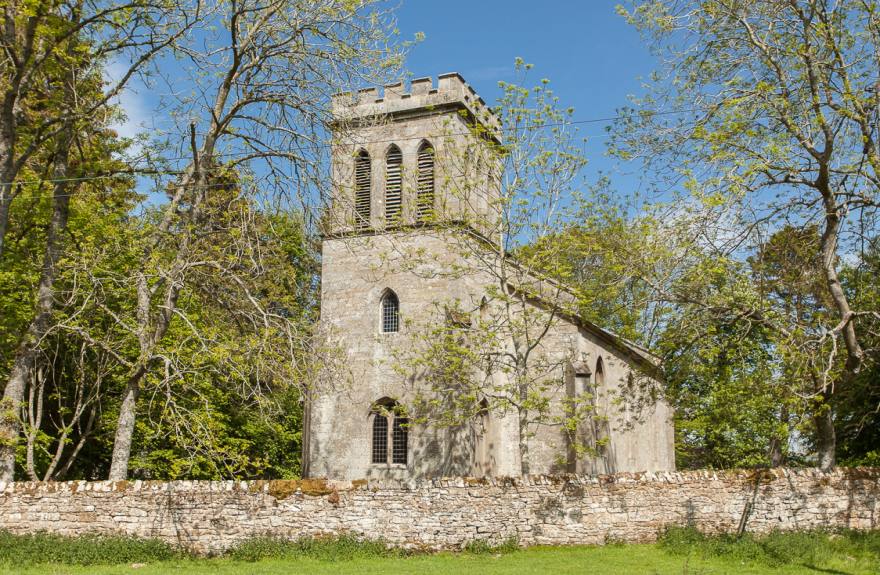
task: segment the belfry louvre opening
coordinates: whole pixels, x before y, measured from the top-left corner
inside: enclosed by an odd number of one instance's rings
[[[386,179],[385,202],[385,211],[386,221],[389,225],[397,223],[400,218],[402,210],[402,165],[403,157],[400,149],[396,146],[392,146],[388,152],[386,158]]]
[[[366,151],[361,151],[358,155],[355,161],[355,198],[356,226],[360,229],[370,227],[371,213],[371,163],[369,155]]]
[[[434,184],[435,180],[434,167],[434,150],[432,146],[426,142],[422,144],[418,152],[418,189],[417,194],[416,217],[417,221],[424,222],[428,220],[432,216],[434,207]]]

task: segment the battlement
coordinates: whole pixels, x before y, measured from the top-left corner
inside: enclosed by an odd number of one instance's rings
[[[360,90],[355,94],[348,92],[335,95],[332,100],[332,111],[335,118],[340,121],[357,120],[385,116],[405,116],[427,114],[456,109],[465,109],[478,121],[489,129],[500,139],[501,129],[501,122],[469,84],[457,72],[438,75],[436,88],[431,77],[418,78],[410,81],[410,90],[406,91],[404,81],[384,86],[381,95],[378,88],[371,88]]]

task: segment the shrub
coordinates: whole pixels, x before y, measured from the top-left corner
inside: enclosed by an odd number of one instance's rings
[[[519,543],[517,537],[510,537],[499,543],[495,543],[487,539],[474,539],[466,543],[461,549],[466,553],[477,554],[500,553],[509,553],[519,549]]]
[[[160,540],[121,536],[82,535],[77,537],[68,537],[41,532],[21,535],[0,531],[0,562],[18,566],[42,563],[50,563],[72,565],[83,565],[141,563],[171,560],[186,555],[182,551]]]

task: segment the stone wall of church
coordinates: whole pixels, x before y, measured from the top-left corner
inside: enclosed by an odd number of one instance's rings
[[[333,345],[344,351],[344,362],[333,379],[334,386],[321,390],[312,405],[309,454],[311,476],[339,479],[401,479],[412,476],[442,476],[473,475],[473,441],[466,429],[429,429],[421,425],[411,428],[409,434],[409,460],[407,465],[375,465],[370,462],[371,445],[370,408],[375,402],[388,398],[410,408],[419,392],[419,387],[398,372],[409,351],[417,341],[409,331],[442,320],[442,304],[455,299],[470,307],[480,304],[470,294],[481,293],[472,277],[449,277],[449,271],[459,254],[447,246],[446,238],[439,234],[404,233],[326,240],[323,249],[321,322]],[[380,317],[381,299],[388,289],[399,298],[401,325],[398,333],[382,333]]]
[[[479,538],[496,542],[515,537],[521,545],[601,544],[610,541],[642,542],[654,540],[666,526],[689,524],[708,532],[734,532],[744,520],[749,532],[824,528],[877,529],[880,525],[880,469],[853,469],[830,472],[779,469],[766,471],[696,472],[591,476],[534,476],[526,478],[413,480],[405,483],[356,481],[332,482],[319,480],[235,482],[229,481],[13,483],[0,486],[0,529],[22,534],[42,530],[65,535],[97,533],[159,538],[202,553],[218,553],[252,537],[268,535],[292,539],[342,533],[383,540],[392,545],[426,549],[454,549]]]
[[[425,343],[425,330],[444,323],[443,306],[455,304],[470,316],[480,317],[481,301],[497,279],[485,272],[486,264],[472,261],[479,244],[453,230],[421,230],[325,240],[323,247],[321,320],[332,345],[344,351],[344,359],[329,388],[320,389],[311,406],[308,476],[338,479],[402,479],[413,477],[512,475],[520,473],[518,419],[514,410],[491,409],[484,418],[456,426],[412,425],[409,431],[409,460],[406,465],[376,465],[371,463],[371,405],[390,398],[409,409],[428,389],[425,375],[407,363],[407,355]],[[624,353],[562,317],[546,319],[547,331],[533,355],[533,365],[547,364],[545,393],[553,406],[541,425],[532,426],[530,441],[531,474],[571,472],[592,474],[625,471],[674,471],[672,411],[662,399],[643,400],[623,386],[635,369]],[[563,370],[573,352],[595,371],[600,357],[604,366],[604,383],[596,386],[596,377],[589,378],[589,391],[597,397],[595,417],[585,417],[584,426],[601,427],[597,434],[610,440],[594,454],[582,454],[573,469],[567,462],[566,438],[559,425],[552,425],[566,393]],[[399,298],[401,325],[399,333],[381,333],[380,312],[381,297],[390,289]],[[541,309],[530,310],[535,325],[544,328]],[[507,388],[501,372],[495,374],[499,388]],[[415,375],[403,377],[401,367]],[[504,317],[497,317],[496,325],[504,325]]]

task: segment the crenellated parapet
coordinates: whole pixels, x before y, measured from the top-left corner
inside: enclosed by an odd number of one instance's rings
[[[334,117],[339,121],[360,121],[387,116],[404,117],[444,113],[456,109],[467,111],[467,115],[487,128],[500,142],[501,136],[501,122],[471,86],[457,72],[438,75],[436,87],[431,77],[414,79],[409,82],[409,92],[403,82],[384,86],[381,93],[378,88],[370,88],[361,90],[356,93],[341,93],[333,97],[332,110]]]

